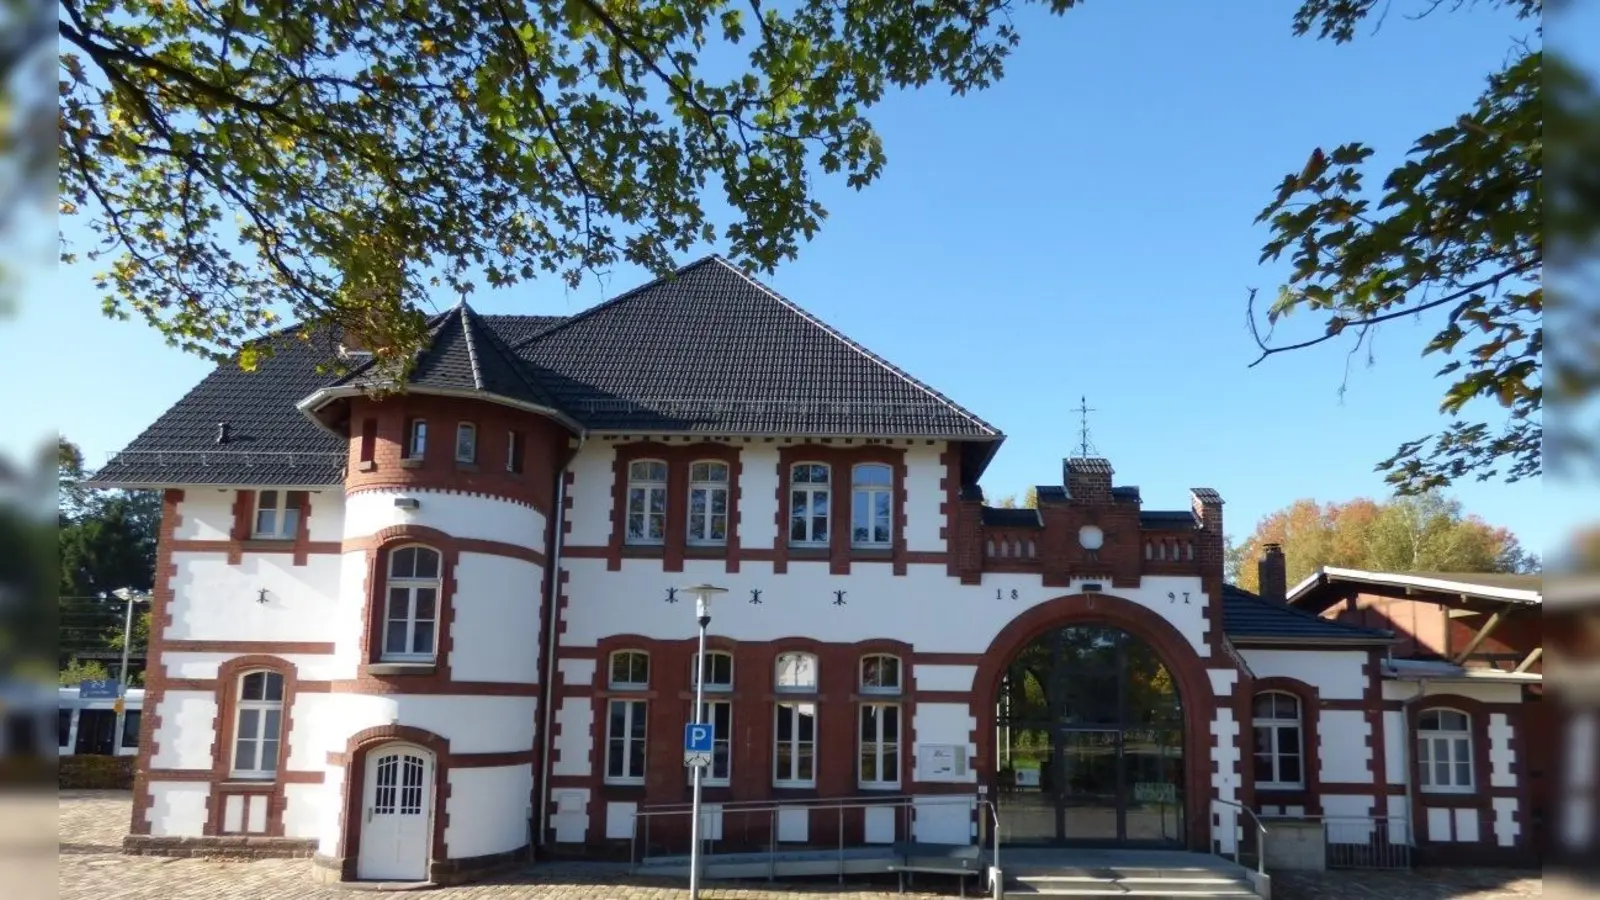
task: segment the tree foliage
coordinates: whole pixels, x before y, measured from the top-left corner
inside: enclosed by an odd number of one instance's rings
[[[139,314],[183,348],[214,356],[239,352],[283,313],[312,324],[337,323],[391,363],[407,359],[421,338],[421,306],[431,284],[462,292],[558,273],[575,286],[584,274],[624,260],[662,271],[696,242],[719,242],[744,263],[768,271],[817,231],[827,213],[814,196],[820,174],[861,189],[879,177],[887,157],[866,113],[889,89],[940,83],[958,94],[992,85],[1017,38],[1003,0],[909,4],[894,0],[810,0],[780,5],[754,0],[407,0],[354,4],[329,0],[61,0],[61,178],[63,212],[93,211],[108,313]],[[732,211],[727,222],[714,221],[706,201],[720,194]],[[1060,13],[1074,0],[1047,0]]]
[[[1259,591],[1259,576],[1256,565],[1265,544],[1276,543],[1283,547],[1289,585],[1295,584],[1323,566],[1397,572],[1525,572],[1538,570],[1539,559],[1527,553],[1509,530],[1492,526],[1476,516],[1465,514],[1459,502],[1434,491],[1419,495],[1399,496],[1383,503],[1364,498],[1342,503],[1302,499],[1263,518],[1243,542],[1229,546],[1230,577],[1247,590]]]
[[[1024,491],[1020,502],[1015,494],[1004,495],[987,504],[993,508],[1014,509],[1019,508],[1036,509],[1038,505],[1037,487],[1031,486]]]
[[[1313,151],[1302,169],[1288,175],[1257,220],[1269,223],[1273,234],[1263,250],[1262,261],[1289,256],[1294,270],[1266,311],[1267,334],[1258,329],[1255,292],[1251,291],[1250,324],[1262,351],[1261,358],[1342,338],[1353,341],[1351,354],[1370,349],[1370,337],[1385,322],[1427,314],[1439,327],[1421,353],[1444,358],[1437,375],[1447,380],[1440,410],[1451,419],[1443,429],[1406,442],[1377,467],[1400,492],[1420,493],[1468,476],[1514,481],[1539,475],[1542,469],[1542,294],[1543,52],[1537,45],[1518,41],[1470,109],[1418,138],[1376,192],[1369,189],[1367,164],[1375,149],[1359,141]],[[1306,0],[1295,16],[1294,30],[1341,43],[1351,41],[1364,20],[1387,13],[1391,4],[1377,0]],[[1271,326],[1296,311],[1322,318],[1320,335],[1292,343],[1272,343]],[[1490,6],[1510,10],[1539,39],[1541,0],[1491,0]],[[1492,421],[1470,404],[1483,399],[1504,411]],[[1444,4],[1427,0],[1422,15],[1438,11]]]

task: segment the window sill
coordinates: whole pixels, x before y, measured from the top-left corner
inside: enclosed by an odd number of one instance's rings
[[[479,471],[479,466],[474,462],[466,462],[458,459],[455,463],[455,468],[457,472],[475,473]]]
[[[784,792],[774,797],[775,800],[784,800],[815,799],[819,796],[815,783],[783,782],[774,782],[773,787],[774,792]]]
[[[278,547],[294,542],[294,536],[260,535],[252,535],[251,537],[243,541],[242,545],[244,549],[251,549],[253,545],[267,548]]]
[[[399,462],[399,466],[403,469],[417,469],[423,466],[424,460],[420,458],[402,458]]]
[[[622,548],[622,556],[633,558],[662,558],[664,554],[664,544],[631,544],[625,543]]]
[[[401,676],[430,675],[435,674],[437,667],[437,662],[378,662],[368,664],[366,668],[367,673],[373,675],[397,675]]]
[[[830,555],[830,548],[826,546],[810,545],[795,545],[791,544],[788,548],[790,559],[814,559],[821,560],[828,559]]]
[[[1471,796],[1476,793],[1476,789],[1472,787],[1420,787],[1419,792],[1426,795],[1449,797],[1462,797]]]
[[[687,544],[684,549],[685,558],[700,558],[704,559],[715,558],[724,558],[727,554],[727,548],[725,544]]]
[[[377,467],[376,462],[372,460],[367,460],[359,463],[358,467],[358,471],[363,472],[369,472],[376,471]]]
[[[874,792],[897,792],[902,788],[899,782],[893,783],[862,783],[858,784],[858,789],[863,791]]]
[[[271,775],[257,777],[234,774],[218,787],[223,790],[236,791],[272,791],[277,785],[277,778]]]
[[[860,547],[852,546],[850,552],[851,560],[882,560],[886,561],[893,559],[893,548],[888,546],[882,546]]]

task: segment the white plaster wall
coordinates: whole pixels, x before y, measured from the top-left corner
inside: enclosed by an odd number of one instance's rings
[[[1294,650],[1280,650],[1241,648],[1242,656],[1258,678],[1273,677],[1293,677],[1316,687],[1322,700],[1360,700],[1364,698],[1367,681],[1363,668],[1369,657],[1366,651]]]
[[[334,768],[327,765],[327,752],[345,752],[348,737],[368,725],[350,726],[345,719],[350,706],[349,695],[325,693],[302,693],[295,697],[290,713],[293,729],[290,733],[290,746],[286,766],[290,771],[317,771]]]
[[[925,843],[940,844],[967,845],[971,843],[976,827],[973,813],[974,803],[969,799],[934,795],[913,798],[913,826],[914,840]]]
[[[777,444],[754,444],[741,447],[740,540],[742,548],[774,548],[778,529],[777,521],[778,505],[777,499],[779,454]]]
[[[368,695],[337,693],[321,695],[301,695],[309,714],[304,721],[319,737],[307,745],[308,752],[314,753],[317,742],[327,750],[344,750],[347,737],[363,729],[392,724],[412,726],[433,732],[449,740],[452,753],[494,753],[527,751],[533,747],[537,700],[533,697],[432,695]],[[297,718],[297,732],[303,722]]]
[[[586,788],[558,788],[552,789],[552,799],[556,806],[556,811],[550,818],[550,826],[555,830],[555,840],[559,843],[582,843],[585,839],[589,818],[589,808],[590,791]]]
[[[237,653],[226,653],[179,651],[169,651],[161,655],[167,677],[185,679],[215,679],[218,675],[221,664],[242,655]],[[273,654],[294,665],[299,679],[316,681],[347,679],[355,676],[354,663],[333,655],[289,654]]]
[[[1490,776],[1491,787],[1516,787],[1517,781],[1513,768],[1516,754],[1511,745],[1511,741],[1513,729],[1507,716],[1503,713],[1490,713],[1488,727]]]
[[[1426,684],[1426,696],[1457,695],[1487,703],[1520,703],[1522,699],[1522,687],[1518,684],[1457,682],[1434,682]],[[1404,701],[1415,696],[1420,688],[1416,682],[1387,680],[1383,682],[1383,699]]]
[[[555,713],[556,736],[554,743],[555,760],[552,766],[552,775],[583,777],[591,775],[590,751],[593,744],[594,714],[592,703],[588,698],[564,698]]]
[[[462,553],[456,569],[456,589],[453,599],[452,649],[449,660],[453,680],[537,684],[540,677],[540,608],[542,597],[542,568],[527,561],[496,555]]]
[[[1520,826],[1515,820],[1519,799],[1512,797],[1496,797],[1491,800],[1493,812],[1492,821],[1496,843],[1502,847],[1510,847],[1515,845],[1516,839],[1520,832]]]
[[[329,792],[326,784],[289,784],[285,786],[285,808],[283,814],[284,832],[286,837],[311,839],[320,837],[322,833],[322,823],[325,817],[324,804],[337,805],[339,794],[337,785]]]
[[[977,747],[970,739],[977,726],[976,719],[970,715],[968,704],[942,703],[916,703],[913,720],[914,753],[924,744],[956,744],[966,747],[967,763],[967,775],[957,780],[968,783],[976,783]],[[922,781],[914,768],[910,780]],[[947,778],[939,781],[948,783]]]
[[[1396,844],[1410,844],[1410,836],[1413,824],[1410,820],[1409,811],[1409,798],[1402,795],[1389,795],[1387,801],[1385,809],[1389,818],[1389,826],[1390,842]]]
[[[920,652],[984,652],[1006,623],[1034,605],[1081,590],[1079,586],[1043,588],[1036,574],[988,574],[981,585],[965,586],[948,577],[944,564],[910,565],[905,576],[893,576],[892,567],[882,563],[858,563],[847,578],[829,575],[828,562],[790,561],[786,575],[774,576],[769,563],[746,563],[737,574],[728,574],[722,561],[688,560],[682,573],[663,572],[659,560],[624,559],[620,571],[606,571],[606,560],[566,558],[562,567],[570,574],[563,646],[594,646],[600,638],[617,633],[619,622],[627,622],[626,631],[654,638],[679,639],[694,635],[694,620],[681,604],[664,603],[667,588],[707,580],[731,591],[712,610],[711,632],[738,640],[765,641],[801,635],[821,641],[846,642],[889,636],[910,643]],[[1198,577],[1147,577],[1140,588],[1114,591],[1114,596],[1146,606],[1169,620],[1203,659],[1210,654],[1205,639],[1204,602]],[[755,587],[763,592],[760,606],[746,602]],[[834,590],[846,589],[846,606],[836,606]],[[1184,590],[1192,594],[1189,605],[1181,602]]]
[[[1404,713],[1400,711],[1385,710],[1383,716],[1385,759],[1385,774],[1388,785],[1406,784],[1408,780],[1408,752]]]
[[[340,541],[344,535],[344,522],[345,496],[341,490],[312,491],[309,501],[311,509],[311,515],[308,521],[308,539],[312,541]]]
[[[402,490],[389,489],[360,491],[346,497],[344,537],[349,538],[365,537],[391,526],[408,524],[436,528],[456,538],[492,540],[541,550],[545,548],[544,515],[531,507],[492,497],[407,488]],[[393,505],[396,497],[411,497],[420,501],[417,510],[404,510]]]
[[[954,665],[918,664],[912,668],[917,691],[972,691],[977,666]]]
[[[614,477],[615,443],[591,440],[571,461],[567,469],[573,480],[567,490],[573,506],[566,513],[566,520],[572,529],[564,538],[566,543],[579,546],[599,546],[609,543],[611,528],[611,514],[614,501],[611,494]]]
[[[202,833],[207,814],[207,806],[210,790],[209,784],[193,782],[152,782],[149,786],[153,801],[147,814],[151,827],[150,834],[157,837],[180,836],[197,836]]]
[[[173,553],[177,573],[171,580],[173,595],[169,605],[172,621],[163,636],[171,640],[332,641],[346,621],[339,613],[340,560],[336,555],[310,554],[304,566],[294,566],[288,553],[245,553],[239,565],[230,565],[224,553]],[[266,602],[260,602],[260,591],[266,589]]]
[[[1331,838],[1338,838],[1340,843],[1364,843],[1370,839],[1372,824],[1370,811],[1373,807],[1374,797],[1368,796],[1322,795],[1323,814],[1327,818]]]
[[[156,750],[148,764],[151,769],[196,769],[211,770],[212,764],[213,722],[217,714],[217,705],[211,692],[173,690],[166,693],[159,704],[160,726],[155,735]]]
[[[468,858],[514,850],[528,844],[530,805],[533,782],[531,765],[504,767],[454,768],[449,771],[450,794],[449,798],[450,814],[445,834],[448,857],[454,859]]]
[[[1218,706],[1210,729],[1213,737],[1211,756],[1213,766],[1212,780],[1213,797],[1237,803],[1240,778],[1236,773],[1236,764],[1242,760],[1239,745],[1240,726],[1230,707]],[[1231,807],[1219,806],[1215,809],[1216,819],[1222,823],[1213,836],[1218,850],[1224,853],[1232,852],[1238,841],[1239,813]]]
[[[633,802],[607,802],[606,807],[605,829],[604,834],[607,839],[627,839],[633,835],[634,819],[638,804]]]
[[[315,807],[314,835],[318,841],[318,853],[331,857],[336,856],[342,829],[342,815],[340,799],[347,772],[342,766],[327,766],[323,784],[317,787],[322,791],[325,799]]]
[[[234,520],[233,507],[237,492],[231,489],[221,490],[205,487],[185,488],[185,495],[179,506],[181,519],[174,533],[175,538],[181,540],[230,540]]]
[[[940,537],[941,529],[946,526],[946,517],[940,514],[940,506],[946,499],[946,493],[940,489],[941,480],[945,477],[944,467],[940,457],[946,447],[943,441],[930,446],[923,442],[907,449],[905,457],[906,469],[906,499],[904,512],[907,520],[906,539],[908,550],[941,552],[947,549],[947,540]]]
[[[1372,783],[1373,777],[1369,770],[1372,752],[1367,742],[1371,730],[1363,712],[1354,710],[1324,710],[1320,712],[1319,729],[1321,780],[1326,783]]]
[[[592,685],[598,666],[597,660],[589,659],[562,658],[557,661],[558,673],[564,685]]]
[[[1233,689],[1239,678],[1239,671],[1234,668],[1219,669],[1213,668],[1206,671],[1212,687],[1213,694],[1218,697],[1227,697],[1231,696]]]

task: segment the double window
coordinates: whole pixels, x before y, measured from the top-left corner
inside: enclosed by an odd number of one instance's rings
[[[284,680],[280,673],[265,670],[246,673],[238,680],[233,755],[231,774],[234,778],[272,779],[278,771],[284,701]]]
[[[859,686],[862,695],[873,697],[872,702],[862,703],[859,708],[858,747],[858,778],[862,788],[881,788],[898,786],[900,782],[901,708],[897,702],[881,701],[877,698],[898,697],[902,689],[901,660],[897,657],[885,654],[873,654],[861,658]]]
[[[620,695],[609,699],[607,705],[607,738],[605,782],[615,784],[642,784],[644,779],[648,716],[648,700]],[[608,686],[614,691],[637,691],[649,688],[650,656],[642,651],[626,650],[613,653],[609,660]]]
[[[1474,789],[1471,720],[1467,714],[1451,709],[1425,710],[1419,715],[1417,757],[1420,772],[1420,784],[1423,791],[1442,793],[1469,793]]]
[[[687,496],[687,542],[692,545],[717,546],[726,544],[728,531],[730,467],[727,463],[716,461],[695,461],[688,466],[689,481]],[[626,543],[637,545],[657,545],[665,543],[669,492],[669,466],[662,460],[638,460],[629,464]]]
[[[430,548],[417,545],[406,545],[389,550],[385,622],[381,659],[385,661],[431,661],[435,658],[440,593],[442,581],[440,553]]]
[[[256,492],[256,507],[251,536],[258,539],[287,540],[295,538],[301,510],[298,503],[291,499],[292,492],[277,490],[264,490]]]
[[[1254,698],[1253,720],[1255,777],[1258,788],[1270,790],[1304,787],[1304,759],[1300,702],[1294,695],[1274,691],[1259,694]]]

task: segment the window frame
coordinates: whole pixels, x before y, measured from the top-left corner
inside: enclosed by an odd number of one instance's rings
[[[613,651],[607,656],[607,689],[627,691],[649,689],[651,659],[648,651],[630,648],[626,648]],[[617,663],[621,657],[632,657],[643,661],[643,680],[618,681],[615,676]],[[634,674],[632,665],[630,663],[628,673],[630,677]]]
[[[815,694],[820,683],[819,660],[817,654],[800,650],[780,651],[774,659],[773,682],[775,693],[796,694]],[[798,657],[810,660],[810,683],[799,683],[788,685],[783,684],[783,664],[786,657]]]
[[[627,487],[624,497],[623,523],[624,543],[631,546],[659,547],[666,543],[669,500],[670,465],[663,459],[648,457],[628,461]],[[633,532],[631,521],[634,515],[634,494],[641,491],[644,497],[642,531],[637,537]],[[660,466],[660,478],[637,476],[636,469],[642,466]],[[658,518],[660,522],[660,537],[653,537],[649,535],[651,521]],[[659,498],[659,510],[655,507]]]
[[[699,459],[691,462],[688,467],[689,477],[686,516],[686,542],[688,546],[716,547],[726,546],[732,517],[730,509],[732,468],[726,461],[717,459]],[[722,538],[709,537],[712,527],[719,515],[713,511],[716,494],[722,495]],[[719,468],[723,476],[720,481],[708,478],[697,480],[694,476],[697,466],[706,466],[708,473]],[[706,493],[706,500],[701,514],[697,516],[695,509],[695,494],[702,491]],[[694,534],[696,524],[702,524],[707,536],[696,538]]]
[[[228,749],[229,757],[229,778],[237,780],[260,781],[273,781],[279,777],[285,751],[284,740],[288,683],[282,672],[265,668],[254,668],[238,673],[234,680],[231,745]],[[247,699],[244,694],[247,680],[256,675],[262,675],[262,699]],[[240,768],[240,744],[246,741],[253,742],[253,751],[256,765],[251,768]],[[242,737],[245,713],[256,713],[256,734],[251,737]],[[277,712],[277,722],[270,739],[265,734],[268,716],[270,712]],[[261,766],[270,758],[263,752],[269,740],[274,747],[270,759],[273,768],[267,769]],[[273,678],[277,680],[278,696],[276,700],[268,699]]]
[[[455,435],[454,457],[456,463],[466,465],[475,465],[478,460],[478,429],[476,423],[467,421],[457,422],[457,427]],[[463,437],[468,437],[467,453],[463,456]]]
[[[1256,770],[1256,789],[1261,790],[1304,790],[1307,785],[1306,726],[1305,721],[1306,705],[1299,696],[1287,691],[1273,689],[1257,692],[1252,699],[1252,758],[1264,755],[1269,759],[1271,767],[1270,778],[1263,778],[1258,766]],[[1282,760],[1288,755],[1294,756],[1299,762],[1300,778],[1296,781],[1281,780]],[[1253,705],[1264,697],[1275,697],[1273,715],[1269,717],[1257,715]],[[1296,738],[1293,754],[1286,754],[1282,746],[1282,731],[1289,728],[1295,729]],[[1294,704],[1295,716],[1291,719],[1277,715],[1278,698],[1286,698]],[[1270,746],[1265,754],[1256,751],[1254,740],[1258,732],[1265,730],[1270,734]]]
[[[648,764],[648,742],[649,700],[634,695],[608,698],[606,705],[606,733],[604,783],[615,785],[643,785]],[[613,733],[614,718],[613,711],[618,704],[623,704],[626,711],[624,715],[624,733],[620,738],[623,742],[623,774],[612,775],[612,764],[615,748],[614,743],[619,737]],[[636,773],[631,771],[634,758],[631,751],[636,742],[641,748],[638,759],[640,770]]]
[[[279,541],[294,540],[297,536],[301,512],[300,505],[291,502],[291,495],[297,492],[274,488],[254,491],[254,511],[251,522],[251,539],[256,540],[274,540]],[[274,529],[264,531],[260,528],[263,511],[273,514]],[[264,508],[264,498],[270,495],[276,497],[274,505],[269,508]]]
[[[851,514],[850,529],[851,547],[857,549],[877,550],[892,549],[894,542],[894,524],[895,514],[894,467],[884,462],[861,462],[851,466]],[[884,526],[886,536],[881,541],[872,536],[877,523],[875,498],[881,495],[887,503]],[[869,536],[866,540],[857,539],[857,531],[860,526],[858,518],[862,511],[857,505],[864,495],[867,505],[865,511],[868,521],[867,525]],[[880,470],[888,476],[885,483],[863,483],[857,478],[863,470]]]
[[[703,770],[702,786],[717,787],[728,787],[731,783],[732,747],[732,722],[734,710],[733,698],[721,694],[705,697],[703,704],[709,714],[699,721],[710,722],[714,727],[712,763]],[[716,726],[715,714],[718,709],[726,710],[726,728]],[[716,774],[719,760],[717,753],[720,748],[723,754],[721,759],[723,774]],[[692,784],[694,770],[690,769],[686,774],[686,783]],[[690,700],[690,721],[694,722],[694,701]]]
[[[789,492],[788,521],[785,525],[785,537],[789,546],[797,548],[825,548],[829,546],[836,525],[832,509],[834,484],[833,467],[830,463],[813,460],[799,460],[790,465],[787,482]],[[798,481],[796,475],[803,467],[810,475],[814,469],[820,468],[827,473],[825,482]],[[797,520],[805,521],[804,539],[794,538],[794,525]],[[806,494],[804,507],[807,512],[804,516],[797,512],[801,505],[795,502],[799,493]],[[818,518],[823,521],[823,536],[819,539],[816,535],[816,525]],[[824,498],[820,506],[823,511],[821,515],[816,514],[819,505],[816,501],[819,494]]]
[[[404,459],[423,460],[426,456],[428,436],[427,418],[413,418],[408,421],[405,448]]]
[[[904,714],[902,705],[897,702],[869,702],[858,705],[857,726],[858,747],[856,761],[858,787],[869,790],[898,789],[902,782],[902,757],[904,725]],[[891,760],[895,769],[895,778],[891,780],[880,778],[870,780],[865,777],[865,767],[863,763],[870,745],[873,749],[876,771],[881,774],[886,760]],[[885,740],[887,717],[881,713],[875,720],[875,735],[870,742],[865,732],[868,714],[875,710],[893,713],[894,725],[894,737],[892,741]]]
[[[1431,794],[1471,794],[1477,791],[1476,752],[1474,746],[1473,716],[1467,711],[1451,707],[1433,707],[1419,711],[1413,747],[1418,768],[1418,786],[1421,792]],[[1460,716],[1464,723],[1463,729],[1425,728],[1427,718],[1431,713],[1437,717],[1441,712]],[[1439,761],[1434,752],[1441,746],[1446,749],[1446,770],[1450,775],[1450,784],[1434,784],[1435,768]],[[1464,763],[1468,779],[1465,784],[1456,783],[1455,778]],[[1465,747],[1464,758],[1458,758],[1454,751],[1461,746]]]
[[[861,694],[876,696],[900,696],[904,690],[905,670],[904,663],[900,656],[890,653],[880,652],[878,653],[867,653],[860,657],[858,665],[858,688]],[[867,672],[869,663],[876,660],[892,660],[894,664],[895,682],[892,686],[868,683]]]
[[[817,781],[818,705],[814,700],[799,699],[778,700],[773,704],[774,720],[772,764],[773,786],[780,789],[802,789],[815,788]],[[790,738],[785,741],[781,736],[781,723],[786,710],[793,710],[793,720],[790,730]],[[811,733],[810,740],[801,740],[801,724],[804,710],[809,710]],[[801,752],[802,748],[809,750],[810,768],[809,778],[787,777],[799,775],[805,754]],[[778,750],[787,744],[789,750],[789,772],[783,773],[780,768],[782,758]]]
[[[524,466],[524,438],[522,432],[512,428],[507,433],[506,473],[517,475],[522,474]]]
[[[440,623],[443,615],[445,563],[444,554],[436,548],[420,543],[404,543],[386,548],[384,560],[384,580],[380,596],[383,604],[383,611],[379,633],[378,661],[384,663],[435,663],[439,657]],[[397,620],[394,614],[393,590],[397,587],[407,589],[406,616],[406,647],[412,647],[416,645],[417,626],[421,619],[416,616],[418,591],[429,588],[433,590],[433,605],[431,651],[423,654],[413,650],[390,651],[390,626]],[[394,569],[397,553],[408,549],[426,551],[435,555],[436,569],[434,576],[394,576]]]
[[[735,663],[734,656],[731,652],[723,650],[706,650],[707,668],[714,679],[716,672],[712,662],[713,658],[724,658],[728,660],[728,676],[726,682],[707,680],[704,687],[705,693],[725,693],[733,690],[735,673],[734,669]],[[700,674],[698,663],[698,654],[691,654],[689,661],[690,675],[689,686],[692,691],[697,685]]]

